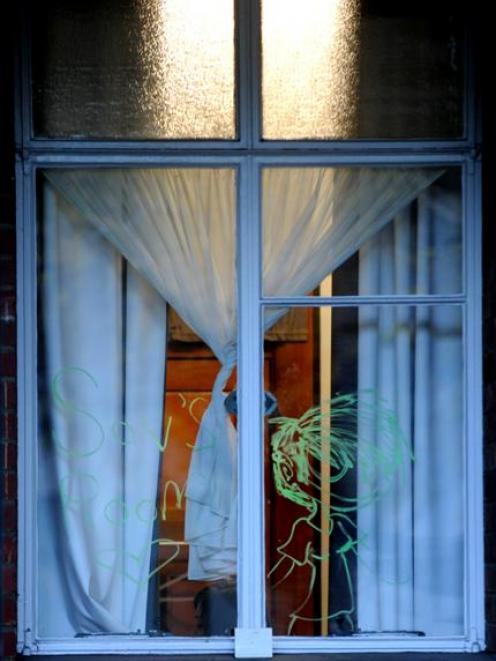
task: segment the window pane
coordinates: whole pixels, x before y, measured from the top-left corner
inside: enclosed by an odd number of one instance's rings
[[[462,292],[462,214],[460,173],[458,169],[376,168],[295,168],[266,168],[262,170],[263,214],[264,293],[269,296],[289,296],[310,294],[337,295],[410,294],[456,294]]]
[[[463,90],[463,54],[462,21],[451,3],[418,1],[398,2],[394,0],[312,0],[302,3],[298,0],[262,0],[262,62],[263,138],[272,139],[448,138],[461,136],[463,132],[462,96]]]
[[[229,168],[173,168],[141,170],[48,170],[40,184],[43,210],[39,225],[39,370],[38,591],[38,630],[42,638],[109,633],[159,633],[165,635],[231,635],[236,624],[237,491],[236,474],[236,428],[224,405],[224,391],[235,387],[236,338],[235,215],[236,204],[235,171]]]
[[[36,135],[49,137],[209,139],[232,139],[236,137],[234,94],[234,19],[233,0],[71,0],[50,0],[43,3],[33,3],[33,70],[34,130]]]
[[[276,635],[340,636],[381,633],[400,633],[412,636],[462,635],[464,628],[464,564],[463,375],[462,310],[456,306],[383,306],[301,309],[306,318],[306,337],[296,340],[290,336],[265,337],[265,385],[266,537],[268,619]],[[273,308],[266,310],[265,326],[269,334],[271,325],[289,310]]]

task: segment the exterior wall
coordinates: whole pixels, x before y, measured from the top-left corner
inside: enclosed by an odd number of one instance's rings
[[[16,495],[17,485],[16,463],[17,459],[16,431],[16,350],[15,267],[15,208],[14,163],[13,100],[13,41],[12,27],[8,20],[3,20],[0,29],[0,445],[0,496],[1,500],[0,519],[0,596],[0,621],[4,650],[0,649],[0,657],[13,655],[15,650],[16,596],[16,545],[17,507]]]

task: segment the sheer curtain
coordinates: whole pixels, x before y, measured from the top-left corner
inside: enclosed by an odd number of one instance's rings
[[[120,632],[146,630],[147,587],[160,452],[166,337],[166,305],[155,291],[81,215],[46,183],[44,198],[40,293],[43,302],[40,341],[44,346],[42,379],[44,394],[42,398],[39,495],[40,516],[39,545],[40,594],[56,606],[40,608],[40,628],[47,636],[106,631]]]
[[[191,461],[187,489],[187,509],[185,537],[189,544],[189,577],[193,579],[229,576],[236,572],[236,456],[235,431],[224,407],[222,390],[236,361],[235,229],[235,171],[230,168],[189,168],[183,169],[49,171],[47,175],[51,181],[154,287],[213,351],[223,366],[214,383],[211,402],[202,420]]]
[[[388,482],[380,498],[358,511],[358,627],[363,631],[403,631],[442,635],[459,635],[463,629],[463,477],[462,316],[457,306],[397,307],[361,307],[359,314],[358,390],[373,392],[375,401],[387,406],[396,416],[406,444],[403,466]],[[461,212],[458,194],[435,184],[420,194],[417,202],[396,215],[390,225],[361,247],[360,254],[360,293],[424,293],[441,294],[458,292],[461,285]],[[358,437],[386,455],[388,439],[382,438],[379,427],[373,430],[363,425]],[[370,476],[365,480],[358,466],[358,498],[365,500],[370,489]],[[378,472],[375,481],[383,479]]]
[[[215,353],[223,365],[212,391],[212,400],[202,420],[191,461],[187,491],[186,539],[190,544],[189,578],[211,580],[236,573],[236,435],[223,404],[223,388],[236,360],[235,217],[235,171],[228,168],[169,168],[161,170],[48,170],[45,175],[60,194],[87,219],[150,285],[172,306]],[[439,171],[410,169],[269,168],[263,173],[264,267],[265,292],[270,295],[307,293],[398,212],[439,176]],[[73,541],[65,540],[71,578],[95,571],[97,556],[89,551],[100,533],[98,525],[91,527],[81,519],[74,527]],[[73,343],[84,340],[84,344],[92,345],[91,308],[84,308],[83,322],[64,327],[64,333],[73,332]],[[103,355],[111,356],[121,340],[112,336],[115,321],[109,322],[108,332],[93,339]],[[162,380],[142,377],[157,407],[154,415],[161,415]],[[151,546],[151,527],[134,536],[136,543]],[[150,493],[156,491],[156,465],[146,470]],[[109,599],[117,605],[120,597],[106,584],[101,600]],[[142,337],[143,352],[156,367],[158,360]],[[99,625],[106,630],[120,630],[115,621],[106,621],[103,613]],[[85,537],[89,553],[82,558],[77,540]],[[93,468],[101,479],[108,473],[105,462]],[[58,347],[57,329],[48,328],[49,341]],[[81,601],[86,601],[89,585],[80,583]],[[123,482],[133,489],[138,479],[132,475]],[[115,391],[113,382],[104,387],[108,397]],[[81,295],[92,300],[90,285]],[[113,306],[103,302],[101,307],[109,314]],[[278,313],[267,319],[267,327],[276,321]],[[163,301],[156,300],[155,308],[163,311]],[[48,275],[48,283],[56,283],[56,274]],[[67,254],[64,246],[59,246],[61,256]],[[102,405],[101,416],[111,407]],[[95,295],[104,295],[101,285]],[[106,570],[113,566],[110,556]],[[85,387],[91,391],[89,378]],[[134,631],[135,621],[128,625]],[[46,210],[47,218],[54,212]]]

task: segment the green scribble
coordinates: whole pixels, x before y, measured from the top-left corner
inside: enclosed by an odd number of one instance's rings
[[[123,446],[128,446],[137,443],[135,439],[139,436],[140,442],[145,438],[150,438],[153,443],[158,447],[159,451],[163,453],[167,448],[169,440],[172,421],[172,416],[167,416],[163,439],[158,437],[158,435],[147,428],[143,423],[139,429],[139,434],[131,423],[124,421],[117,421],[112,424],[111,429],[111,434],[116,442]]]
[[[169,442],[171,429],[172,425],[172,416],[167,416],[166,426],[165,426],[163,442],[161,445],[159,442],[158,446],[161,452],[164,453],[167,448]]]
[[[113,423],[111,427],[111,435],[114,440],[120,445],[124,446],[128,446],[134,443],[133,434],[134,436],[134,431],[132,425],[124,421],[119,420]]]
[[[189,405],[188,410],[189,413],[192,419],[198,424],[200,424],[201,420],[202,419],[197,418],[194,413],[193,410],[194,405],[198,402],[207,402],[208,404],[208,400],[206,397],[202,396],[196,396],[196,397],[192,399]]]
[[[94,501],[98,496],[100,489],[98,480],[94,475],[87,473],[75,473],[77,474],[68,475],[62,478],[59,482],[59,490],[62,508],[73,511],[79,511],[80,506]],[[81,490],[83,494],[80,498],[71,494],[73,485],[78,482],[81,484]],[[86,487],[82,488],[83,482],[87,483]]]
[[[165,483],[163,491],[162,505],[161,510],[161,520],[166,522],[167,518],[167,496],[169,489],[172,489],[174,493],[176,501],[175,506],[176,509],[182,509],[182,503],[186,488],[186,483],[181,488],[175,480],[168,479]]]
[[[104,516],[107,521],[112,524],[115,525],[123,523],[127,521],[129,517],[129,513],[127,505],[122,498],[114,498],[107,502],[104,508]],[[111,511],[115,509],[115,514]]]
[[[85,416],[96,426],[98,433],[97,440],[92,448],[85,450],[66,447],[63,442],[58,439],[56,433],[52,428],[52,435],[57,449],[67,458],[84,459],[90,457],[100,450],[106,439],[105,429],[96,416],[89,411],[80,407],[63,396],[61,380],[66,376],[74,374],[80,375],[88,379],[94,388],[98,388],[98,381],[91,373],[83,368],[75,366],[67,366],[57,371],[52,379],[50,387],[50,395],[55,408],[66,417],[73,414]],[[170,438],[172,423],[172,416],[166,416],[166,421],[163,438],[159,438],[157,434],[147,428],[146,424],[142,424],[138,432],[132,424],[126,421],[117,420],[111,424],[108,437],[124,447],[136,442],[135,438],[149,438],[158,448],[162,454],[166,451]],[[191,447],[187,442],[187,447]]]
[[[344,620],[352,632],[354,626],[352,617],[356,609],[350,564],[352,556],[358,556],[358,549],[363,540],[357,536],[356,524],[349,515],[383,497],[406,459],[413,460],[401,432],[396,415],[371,391],[363,391],[357,394],[351,393],[336,396],[323,406],[312,407],[298,418],[279,416],[268,421],[274,430],[271,439],[272,470],[276,489],[280,495],[306,510],[306,514],[294,520],[288,537],[275,549],[279,557],[268,573],[268,578],[280,570],[284,573],[271,588],[274,589],[290,577],[297,567],[308,567],[310,571],[308,588],[302,602],[290,613],[287,634],[291,634],[297,620],[320,622],[322,617],[306,617],[301,614],[312,596],[318,571],[318,563],[330,559],[330,554],[318,554],[309,541],[301,557],[295,557],[291,545],[299,529],[308,528],[322,535],[321,519],[323,510],[329,524],[329,538],[337,528],[347,541],[333,551],[346,577],[348,603],[345,607],[330,613],[326,620]],[[328,464],[330,468],[329,484],[338,483],[355,465],[359,466],[361,483],[366,486],[364,496],[344,497],[331,490],[332,504],[326,504],[312,494],[312,490],[320,491],[322,487],[321,476],[315,465]],[[380,437],[380,445],[374,442]]]
[[[135,444],[137,440],[150,439],[163,454],[167,450],[171,436],[173,421],[172,416],[166,416],[163,437],[159,438],[144,425],[138,429],[126,420],[118,420],[107,424],[107,432],[96,416],[65,398],[63,392],[63,378],[73,375],[80,376],[89,381],[94,388],[98,389],[98,381],[90,372],[80,367],[68,366],[59,370],[51,380],[50,393],[54,408],[66,417],[74,415],[84,416],[94,424],[98,433],[95,441],[89,449],[73,448],[67,447],[56,438],[56,433],[52,430],[56,449],[67,459],[86,461],[101,450],[105,442],[112,442],[124,447]],[[59,480],[59,490],[63,515],[80,515],[90,525],[92,516],[101,515],[111,526],[122,526],[132,518],[148,524],[159,516],[158,503],[149,499],[142,499],[136,504],[127,502],[118,496],[102,503],[99,478],[89,473],[73,473]],[[167,546],[174,550],[171,556],[161,563],[141,581],[131,569],[137,570],[145,557],[146,547],[140,554],[126,553],[120,548],[107,549],[97,553],[96,562],[98,566],[113,571],[117,568],[125,578],[142,586],[153,576],[174,560],[180,552],[181,543],[176,540],[162,538],[151,541],[151,546],[158,544]],[[165,522],[167,518],[167,495],[171,488],[175,496],[175,509],[182,509],[187,484],[180,485],[175,481],[170,479],[165,482],[160,512],[161,520]],[[188,404],[185,396],[179,392],[182,408],[187,410],[189,414],[196,423],[201,423],[194,411],[194,406],[201,401],[207,402],[207,398],[200,396],[196,397]],[[209,443],[199,447],[185,441],[185,447],[195,452],[211,451],[215,446],[217,438],[210,433]],[[98,512],[85,511],[83,506],[98,500]],[[72,493],[75,489],[79,490],[77,497]],[[146,515],[146,508],[150,508],[150,514]]]
[[[78,374],[83,376],[90,381],[95,388],[98,388],[98,383],[90,373],[83,369],[78,367],[66,367],[59,370],[54,376],[51,383],[50,391],[52,400],[56,409],[63,414],[78,414],[86,417],[94,423],[98,431],[98,439],[93,447],[86,451],[80,449],[76,450],[66,447],[57,437],[52,429],[52,436],[57,447],[65,456],[77,458],[85,458],[94,454],[100,449],[104,442],[105,438],[105,433],[103,428],[98,419],[89,412],[77,406],[64,398],[61,392],[61,387],[60,382],[65,375],[72,374]]]
[[[138,519],[139,520],[144,523],[148,523],[156,520],[158,515],[156,503],[150,499],[143,499],[139,501],[135,508],[135,512]],[[142,516],[142,511],[145,506],[150,506],[151,516],[146,517]]]
[[[150,579],[162,570],[176,559],[180,552],[181,544],[175,540],[164,538],[157,538],[143,547],[142,551],[134,553],[129,551],[126,551],[120,546],[102,550],[96,553],[96,565],[112,572],[117,570],[123,577],[136,585],[141,589],[146,587]],[[149,562],[149,553],[151,548],[157,545],[165,545],[173,550],[171,556],[161,562],[151,571],[147,572],[144,578],[140,578],[145,569],[145,562],[147,567]]]

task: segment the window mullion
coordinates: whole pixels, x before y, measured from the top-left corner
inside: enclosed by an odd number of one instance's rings
[[[261,267],[259,181],[251,158],[240,172],[238,248],[239,326],[239,372],[238,381],[239,403],[239,493],[238,552],[238,626],[235,639],[236,657],[272,656],[271,630],[265,627],[264,514],[262,419],[260,409],[262,388],[261,309],[259,304]]]

